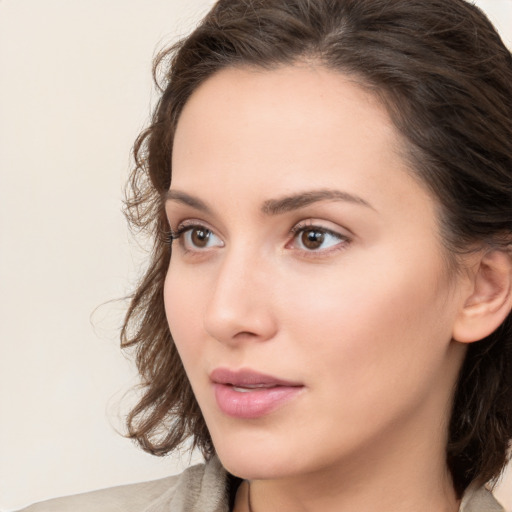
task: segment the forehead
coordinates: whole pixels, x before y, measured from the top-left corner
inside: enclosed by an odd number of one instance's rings
[[[381,202],[408,203],[412,188],[419,188],[415,180],[411,179],[407,163],[402,157],[402,139],[393,125],[385,108],[376,97],[350,77],[318,66],[304,64],[268,70],[248,68],[229,68],[219,72],[207,80],[194,92],[184,108],[178,123],[174,142],[172,187],[195,191],[199,182],[204,185],[203,192],[213,191],[221,183],[224,191],[229,190],[237,197],[244,195],[249,199],[259,196],[261,202],[269,197],[301,190],[336,187],[363,197],[378,209]]]
[[[239,140],[253,139],[253,145],[279,151],[280,146],[286,143],[302,142],[307,138],[318,145],[319,138],[328,134],[335,138],[341,150],[346,149],[347,155],[354,151],[348,151],[355,136],[365,139],[374,139],[375,144],[384,139],[395,147],[399,138],[384,108],[377,98],[350,76],[331,71],[321,66],[302,64],[267,70],[256,68],[229,68],[218,72],[199,86],[186,103],[178,123],[175,145],[179,147],[183,133],[203,138],[202,150],[211,149],[211,144],[220,143],[234,144]],[[246,145],[244,149],[252,149]]]

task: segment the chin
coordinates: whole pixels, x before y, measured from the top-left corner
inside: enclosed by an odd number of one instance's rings
[[[276,468],[272,467],[275,463],[274,458],[261,447],[257,450],[247,445],[241,445],[238,443],[234,443],[227,446],[222,445],[226,443],[220,443],[220,447],[216,445],[216,452],[224,468],[230,473],[240,478],[248,480],[270,478],[270,474],[274,473]]]
[[[245,480],[270,480],[283,478],[290,475],[290,469],[285,470],[280,464],[267,460],[274,458],[271,456],[267,456],[265,460],[251,460],[247,458],[244,460],[240,457],[225,457],[218,455],[224,468],[231,474]]]
[[[246,480],[262,480],[283,478],[294,474],[301,471],[297,466],[297,454],[301,450],[284,450],[274,446],[271,440],[268,438],[266,443],[257,443],[253,441],[247,441],[243,443],[219,443],[215,445],[217,454],[224,468],[233,475]]]

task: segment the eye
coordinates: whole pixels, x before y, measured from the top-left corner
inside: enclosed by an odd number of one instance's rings
[[[217,247],[223,247],[224,245],[223,241],[211,230],[201,225],[182,225],[172,236],[173,240],[179,239],[181,244],[185,250],[192,251],[202,250]]]
[[[299,226],[294,227],[292,230],[294,237],[292,243],[292,247],[305,251],[313,252],[314,251],[319,252],[327,250],[332,248],[344,246],[349,241],[348,237],[329,229],[323,227],[310,225],[306,226]]]

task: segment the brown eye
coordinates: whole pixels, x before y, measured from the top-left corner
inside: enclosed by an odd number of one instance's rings
[[[180,239],[180,244],[187,250],[192,251],[196,251],[218,247],[223,247],[224,245],[223,241],[211,230],[201,225],[197,225],[193,226],[186,226],[178,230],[178,234],[174,237]]]
[[[302,245],[307,249],[314,250],[320,248],[324,242],[325,238],[325,233],[316,229],[308,229],[303,231],[300,236]]]
[[[192,244],[196,247],[202,248],[207,247],[208,243],[211,233],[211,231],[203,228],[198,227],[190,230],[190,239]]]
[[[299,225],[293,228],[294,238],[291,246],[302,251],[321,253],[325,252],[336,247],[343,247],[350,243],[350,239],[346,236],[342,234],[320,226],[309,225],[304,227]]]

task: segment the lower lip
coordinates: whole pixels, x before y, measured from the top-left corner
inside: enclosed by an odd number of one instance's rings
[[[214,384],[215,395],[218,406],[223,413],[232,417],[244,419],[255,419],[271,413],[291,400],[301,392],[304,387],[298,386],[278,386],[270,388],[259,388],[245,392],[235,391],[231,385]]]

